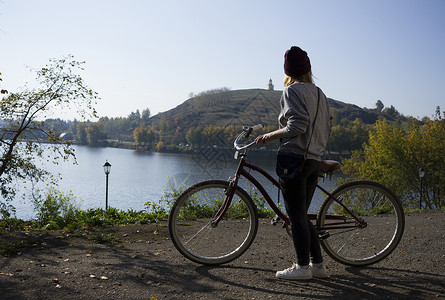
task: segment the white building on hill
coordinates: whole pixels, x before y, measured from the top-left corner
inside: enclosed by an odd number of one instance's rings
[[[267,90],[273,91],[274,90],[274,86],[272,82],[272,79],[270,79],[268,85],[267,86]]]

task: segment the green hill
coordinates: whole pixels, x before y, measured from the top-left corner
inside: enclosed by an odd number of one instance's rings
[[[261,89],[249,89],[247,90],[215,90],[203,93],[195,97],[190,98],[183,103],[168,111],[160,113],[152,117],[151,121],[158,124],[163,118],[174,122],[175,126],[182,132],[190,127],[214,125],[219,126],[238,125],[247,124],[252,125],[261,123],[265,125],[276,125],[279,111],[279,100],[283,91],[273,91]],[[339,115],[340,119],[345,118],[352,121],[359,117],[364,123],[372,124],[381,116],[391,120],[391,117],[382,114],[373,109],[364,109],[352,104],[348,104],[340,101],[328,98],[332,110]]]

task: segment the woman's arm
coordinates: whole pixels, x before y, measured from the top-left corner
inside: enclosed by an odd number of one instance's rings
[[[262,135],[259,135],[255,140],[256,144],[268,145],[269,142],[273,140],[279,139],[285,137],[284,131],[283,129],[279,129]]]

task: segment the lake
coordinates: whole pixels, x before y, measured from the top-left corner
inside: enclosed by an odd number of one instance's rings
[[[108,205],[123,210],[133,209],[142,210],[146,201],[157,202],[171,186],[178,186],[189,185],[203,180],[214,179],[220,179],[225,180],[234,175],[237,165],[237,160],[233,159],[232,154],[219,152],[214,148],[204,149],[198,154],[177,154],[150,152],[143,153],[132,150],[113,148],[97,148],[85,146],[74,146],[78,164],[74,166],[73,162],[62,162],[58,165],[46,165],[45,167],[55,174],[60,173],[62,178],[59,182],[58,190],[65,193],[70,191],[74,194],[81,209],[105,207],[105,177],[103,165],[107,160],[112,166],[109,176]],[[17,209],[17,217],[24,219],[32,218],[35,214],[30,200],[16,200],[12,203]],[[248,160],[274,175],[275,161],[270,159],[256,158],[253,154]],[[275,202],[277,198],[277,189],[260,176],[259,179]],[[311,211],[316,211],[323,197],[317,193],[311,206]],[[320,184],[328,188],[334,186],[335,178],[332,181],[326,180]],[[250,184],[245,180],[240,180],[240,185],[244,188],[251,189]]]

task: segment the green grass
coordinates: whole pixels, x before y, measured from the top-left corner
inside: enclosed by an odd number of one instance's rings
[[[32,220],[26,221],[8,216],[4,214],[0,221],[0,233],[5,233],[21,231],[46,230],[68,230],[72,231],[85,230],[90,230],[95,227],[134,224],[145,224],[159,222],[168,220],[170,210],[174,202],[187,187],[185,184],[181,186],[172,185],[164,190],[164,194],[158,202],[153,202],[149,201],[145,203],[145,209],[140,211],[130,210],[125,211],[110,207],[107,209],[97,208],[93,209],[81,210],[77,204],[76,199],[72,194],[65,194],[53,189],[45,193],[36,193],[33,197],[33,201],[36,217]],[[255,190],[251,189],[248,193],[255,203],[261,218],[271,217],[275,214],[267,205],[267,203],[261,195]],[[215,210],[215,207],[219,208],[221,202],[211,204],[207,206],[200,205],[197,201],[187,208],[186,213],[198,217],[202,215],[208,215],[209,210]],[[238,203],[234,201],[226,215],[228,216],[233,215],[238,216],[242,216],[244,207]],[[97,237],[98,240],[105,239],[103,240],[112,239],[109,237]]]

